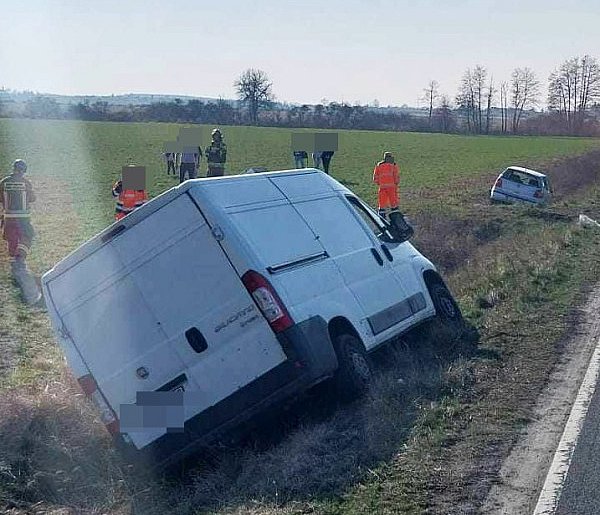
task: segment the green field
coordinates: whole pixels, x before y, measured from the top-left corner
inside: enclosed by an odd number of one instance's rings
[[[556,343],[568,326],[568,314],[581,289],[599,270],[600,238],[575,228],[571,220],[581,211],[598,218],[599,161],[573,157],[600,148],[600,140],[566,138],[474,137],[428,134],[340,131],[340,149],[332,160],[332,174],[373,204],[377,193],[371,182],[371,171],[385,149],[394,152],[401,167],[401,199],[406,213],[417,221],[416,245],[442,267],[470,323],[480,331],[479,353],[461,348],[443,352],[432,345],[403,357],[402,384],[395,371],[387,372],[366,399],[319,418],[306,414],[280,443],[268,449],[242,448],[223,453],[211,465],[184,476],[185,487],[156,481],[141,485],[127,480],[103,430],[66,373],[46,315],[24,308],[9,277],[6,249],[0,248],[0,510],[16,509],[15,513],[72,509],[74,513],[130,513],[133,505],[138,513],[337,513],[450,513],[454,504],[469,496],[469,475],[494,452],[500,453],[522,426],[548,371],[558,357]],[[154,197],[178,182],[165,174],[161,155],[163,141],[176,139],[178,124],[130,124],[0,119],[0,161],[6,171],[17,156],[26,159],[38,198],[32,219],[38,235],[29,265],[41,273],[113,220],[114,202],[109,189],[128,160],[145,165],[151,174],[150,195]],[[543,211],[486,204],[487,190],[499,171],[510,163],[547,169],[553,174],[577,173],[580,180],[552,209],[553,217]],[[252,166],[282,169],[291,167],[290,130],[224,126],[229,174]],[[492,336],[497,333],[525,335],[518,338]]]
[[[174,184],[172,179],[165,176],[160,155],[163,142],[175,139],[180,126],[173,124],[129,124],[89,122],[14,120],[0,120],[0,160],[6,171],[15,156],[22,156],[29,164],[32,181],[41,176],[50,177],[67,187],[74,196],[75,205],[80,215],[91,219],[85,223],[94,232],[110,221],[112,210],[111,184],[119,175],[121,167],[129,161],[147,166],[151,179],[150,194],[155,196]],[[510,164],[529,164],[584,151],[600,144],[597,140],[568,138],[455,136],[450,135],[358,131],[339,131],[339,149],[332,162],[333,175],[347,183],[357,193],[373,203],[376,193],[370,181],[372,169],[385,149],[394,152],[401,167],[402,189],[436,187],[458,177],[463,178],[486,172],[492,177],[499,169]],[[290,130],[246,127],[223,127],[228,149],[227,173],[235,173],[252,166],[264,166],[271,170],[285,169],[292,166],[290,147]]]

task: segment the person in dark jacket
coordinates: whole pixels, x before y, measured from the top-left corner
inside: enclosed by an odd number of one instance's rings
[[[13,172],[0,181],[0,203],[3,208],[2,224],[3,228],[3,239],[7,241],[9,256],[13,262],[24,265],[25,260],[30,251],[31,245],[35,235],[30,219],[30,204],[35,201],[35,195],[30,181],[24,177],[27,170],[27,164],[21,159],[16,159],[13,164]]]
[[[207,164],[207,177],[212,177],[223,176],[225,172],[225,164],[227,156],[227,148],[222,136],[220,129],[216,128],[212,132],[212,140],[210,145],[206,148],[205,153]]]
[[[329,169],[331,160],[334,154],[334,151],[323,151],[321,154],[321,159],[323,167],[323,171],[328,174],[329,174]]]

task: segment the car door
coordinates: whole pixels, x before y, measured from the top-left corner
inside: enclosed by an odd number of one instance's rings
[[[373,334],[380,339],[385,339],[386,333],[399,325],[411,315],[410,306],[405,302],[407,296],[402,284],[398,281],[390,262],[374,232],[350,204],[341,197],[337,195],[331,197],[296,203],[295,207],[316,234],[339,269],[345,283],[356,299]]]
[[[347,199],[357,212],[369,226],[377,238],[383,253],[390,262],[398,280],[401,284],[415,314],[426,307],[426,303],[423,291],[422,281],[412,264],[413,259],[419,256],[418,252],[408,241],[398,242],[393,240],[379,216],[367,205],[356,197],[348,196]]]

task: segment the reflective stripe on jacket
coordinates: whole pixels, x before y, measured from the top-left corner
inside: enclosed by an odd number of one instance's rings
[[[139,207],[144,204],[148,200],[146,190],[132,190],[128,189],[126,190],[121,190],[118,195],[118,199],[116,205],[116,212],[122,212],[127,213],[132,212],[135,208]]]
[[[382,161],[376,165],[373,174],[373,182],[377,184],[380,187],[396,187],[399,183],[399,173],[397,164],[393,163],[389,163]]]
[[[0,203],[3,206],[5,219],[12,218],[30,218],[29,204],[35,201],[35,196],[30,182],[20,174],[13,173],[0,181]]]
[[[213,141],[210,146],[207,147],[205,151],[205,155],[209,166],[216,167],[223,166],[226,161],[227,148],[225,143],[223,141],[217,142]]]

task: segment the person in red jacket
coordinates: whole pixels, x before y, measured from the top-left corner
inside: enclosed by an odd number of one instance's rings
[[[399,170],[393,156],[390,152],[385,152],[383,161],[378,162],[373,173],[373,182],[379,187],[378,196],[378,207],[380,216],[385,217],[387,208],[393,211],[398,211],[398,202]]]
[[[118,197],[115,210],[115,220],[119,220],[121,219],[138,207],[144,204],[148,199],[146,190],[137,190],[123,189],[122,180],[117,180],[113,186],[112,190],[112,194],[114,197]]]

